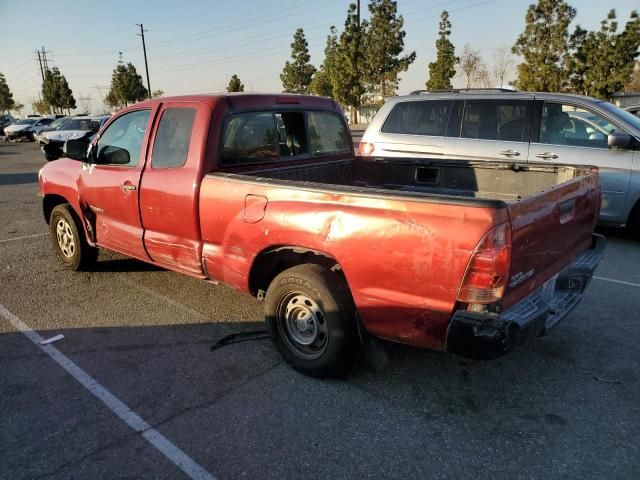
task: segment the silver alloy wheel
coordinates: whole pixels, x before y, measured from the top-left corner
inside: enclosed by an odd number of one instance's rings
[[[56,235],[59,247],[64,256],[71,259],[75,253],[76,249],[75,241],[72,228],[68,221],[64,218],[58,218],[56,225]]]
[[[300,356],[310,359],[318,358],[323,354],[326,348],[328,337],[328,328],[324,313],[315,301],[305,294],[298,292],[293,292],[285,296],[280,303],[278,319],[279,328],[286,343]]]

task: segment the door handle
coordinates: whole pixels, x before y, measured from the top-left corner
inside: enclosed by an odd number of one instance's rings
[[[136,190],[136,186],[132,184],[127,183],[120,185],[120,187],[123,191],[134,191]]]
[[[552,152],[545,152],[543,153],[537,154],[535,155],[537,158],[546,159],[544,160],[553,159],[557,159],[558,157],[558,155],[557,155]]]
[[[520,156],[520,152],[510,149],[508,150],[504,150],[499,152],[499,154],[509,157]]]

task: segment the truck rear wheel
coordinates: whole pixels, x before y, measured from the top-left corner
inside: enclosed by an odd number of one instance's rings
[[[265,317],[272,340],[282,357],[297,370],[305,374],[316,377],[324,377],[339,372],[351,357],[355,335],[354,309],[344,281],[339,275],[319,265],[311,264],[304,264],[285,270],[274,278],[267,291],[265,302]]]
[[[73,270],[86,270],[95,263],[98,255],[98,249],[89,245],[86,240],[82,226],[71,208],[69,204],[62,204],[55,207],[51,212],[49,225],[50,229],[50,237],[52,248],[59,260],[66,269]]]

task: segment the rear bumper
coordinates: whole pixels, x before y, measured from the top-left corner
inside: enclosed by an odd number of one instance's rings
[[[587,250],[573,262],[538,289],[507,310],[500,313],[483,312],[479,313],[459,310],[454,313],[447,332],[447,351],[458,355],[475,358],[496,358],[507,353],[515,347],[533,338],[543,335],[559,323],[579,302],[603,255],[606,241],[602,235],[594,234],[594,241],[591,249]]]

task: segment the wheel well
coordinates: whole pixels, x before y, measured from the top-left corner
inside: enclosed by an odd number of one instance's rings
[[[49,194],[44,196],[43,203],[43,214],[48,225],[51,213],[53,209],[57,206],[61,204],[69,203],[65,198],[59,195]]]
[[[260,297],[268,288],[271,282],[278,274],[287,269],[302,264],[317,264],[335,272],[341,276],[346,281],[341,267],[335,259],[328,255],[322,252],[297,247],[287,246],[281,246],[267,249],[258,254],[253,263],[249,275],[249,288],[252,295]]]

